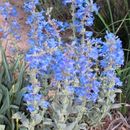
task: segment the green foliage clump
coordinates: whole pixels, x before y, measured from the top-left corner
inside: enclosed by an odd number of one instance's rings
[[[10,63],[8,60],[7,62],[7,58],[5,54],[5,50],[3,49],[1,45],[0,46],[0,55],[2,59],[2,61],[0,64],[0,125],[0,130],[3,130],[4,126],[6,130],[16,130],[17,125],[17,121],[16,121],[12,119],[12,115],[19,110],[22,104],[22,93],[26,90],[24,90],[23,86],[25,86],[24,82],[25,70],[25,64],[23,58],[23,56],[19,56],[15,59],[10,59]]]

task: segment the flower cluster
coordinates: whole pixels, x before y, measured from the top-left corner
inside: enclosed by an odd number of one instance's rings
[[[103,40],[100,38],[94,38],[93,32],[86,30],[86,26],[92,26],[94,19],[94,13],[98,13],[99,7],[91,0],[64,0],[65,7],[66,6],[71,3],[72,11],[72,21],[69,23],[56,20],[51,18],[50,14],[51,8],[47,10],[41,9],[41,11],[36,11],[36,6],[41,4],[36,0],[26,0],[24,6],[25,11],[29,14],[26,22],[30,27],[30,32],[28,33],[29,41],[28,41],[31,47],[26,56],[25,60],[29,63],[29,67],[30,71],[35,71],[34,77],[38,80],[38,76],[45,77],[49,77],[48,89],[54,88],[58,90],[64,89],[68,91],[68,93],[73,94],[75,99],[73,102],[76,103],[75,101],[85,99],[86,103],[89,102],[94,104],[95,102],[98,103],[100,95],[103,95],[101,90],[105,89],[104,96],[105,100],[108,90],[110,93],[114,91],[116,85],[121,86],[121,81],[116,75],[115,70],[119,68],[123,64],[124,60],[124,56],[121,43],[121,40],[112,33],[106,31],[105,40]],[[32,81],[31,83],[32,85],[28,87],[28,93],[24,95],[24,100],[28,103],[28,111],[33,112],[41,107],[41,102],[44,97],[40,91],[41,87]],[[73,32],[69,42],[63,40],[61,33],[67,31],[65,30],[69,29]],[[42,104],[46,104],[47,107],[49,103],[43,100]],[[84,105],[88,107],[90,104]],[[33,105],[35,101],[35,108]],[[34,91],[36,89],[39,91]]]
[[[104,42],[100,39],[95,38],[91,38],[92,36],[92,32],[84,30],[84,27],[93,25],[93,12],[98,12],[98,8],[96,4],[91,1],[85,2],[87,1],[75,1],[74,3],[71,1],[64,1],[65,4],[70,3],[74,4],[75,8],[75,13],[74,11],[75,18],[73,22],[75,26],[80,33],[80,37],[73,40],[71,45],[61,40],[60,32],[68,28],[72,27],[66,23],[52,19],[48,16],[45,13],[45,9],[40,12],[35,12],[35,4],[38,4],[38,2],[26,2],[24,7],[26,11],[30,11],[31,15],[29,15],[27,19],[27,24],[31,25],[31,29],[29,33],[29,38],[30,36],[29,43],[33,45],[26,56],[26,60],[30,63],[30,69],[37,69],[40,74],[44,76],[47,75],[51,75],[52,82],[61,82],[65,88],[73,86],[74,90],[78,96],[81,95],[85,95],[88,100],[96,101],[98,97],[98,93],[100,90],[101,83],[100,78],[102,75],[107,77],[107,78],[111,76],[115,78],[115,83],[113,87],[117,84],[120,84],[120,81],[116,77],[115,70],[123,64],[123,53],[121,45],[121,41],[112,33],[107,33],[105,37],[106,41]],[[104,71],[99,71],[101,67]],[[67,86],[63,83],[67,81]],[[81,30],[78,30],[80,26]]]
[[[19,29],[20,31],[20,25],[16,19],[18,15],[18,13],[15,6],[13,6],[8,2],[6,2],[0,5],[0,15],[2,15],[2,17],[3,17],[5,21],[4,20],[5,27],[0,27],[1,29],[2,34],[3,32],[3,38],[5,38],[10,34],[12,34],[15,39],[16,37],[16,40],[19,40],[20,38]]]
[[[64,0],[63,2],[66,6],[66,4],[70,4],[71,2],[72,6],[72,10],[73,14],[72,13],[73,19],[73,23],[75,26],[75,30],[80,33],[84,32],[85,34],[86,30],[85,32],[84,27],[88,26],[92,26],[94,21],[94,17],[93,15],[94,11],[96,13],[98,13],[99,8],[96,3],[93,3],[93,0],[88,1],[82,0],[74,0],[76,1],[68,0]],[[91,32],[88,33],[91,35]]]
[[[41,109],[46,109],[49,105],[50,104],[46,101],[41,99],[43,98],[43,95],[42,94],[38,94],[38,93],[35,94],[34,90],[35,90],[32,85],[29,85],[25,88],[27,88],[28,93],[24,94],[24,100],[27,101],[27,110],[29,110],[29,112],[32,112],[37,110],[38,111],[40,106],[40,108],[43,108]],[[38,105],[39,107],[37,107]]]
[[[118,77],[116,77],[116,75],[115,70],[120,68],[121,66],[122,64],[123,66],[124,60],[124,55],[122,47],[122,41],[112,33],[108,33],[107,31],[105,38],[106,40],[104,44],[103,42],[102,49],[102,50],[100,54],[102,57],[101,61],[100,59],[100,65],[102,69],[103,67],[103,72],[101,74],[104,78],[104,76],[108,78],[106,80],[109,84],[109,82],[113,82],[113,84],[112,88],[113,88],[116,86],[114,85],[121,86],[122,84]]]
[[[72,16],[71,20],[67,22],[54,19],[50,14],[53,8],[49,8],[45,9],[41,6],[40,0],[25,0],[23,8],[27,16],[26,23],[30,28],[28,34],[28,43],[30,47],[28,51],[25,55],[25,60],[29,66],[27,70],[29,77],[29,83],[26,87],[26,93],[23,94],[23,99],[26,103],[27,109],[30,119],[22,126],[28,127],[28,129],[32,129],[41,122],[50,129],[50,127],[56,130],[68,129],[82,129],[83,124],[80,125],[81,122],[86,122],[86,120],[88,124],[96,123],[101,120],[110,109],[111,105],[114,101],[114,95],[116,91],[116,87],[122,85],[122,83],[116,74],[116,70],[122,66],[124,62],[124,55],[122,47],[122,43],[120,39],[112,33],[106,31],[106,35],[102,38],[95,38],[92,31],[87,30],[88,27],[93,26],[94,22],[94,15],[98,13],[99,8],[96,3],[93,2],[93,0],[63,0],[63,6],[67,6],[71,7]],[[5,35],[1,38],[7,38],[8,34],[12,34],[17,40],[20,40],[20,33],[19,35],[20,26],[17,20],[18,13],[16,7],[12,6],[9,2],[4,2],[0,7],[0,15],[2,15],[5,21],[5,24],[10,26],[0,27],[0,32]],[[63,33],[67,34],[69,30],[72,32],[66,41],[62,35]],[[81,121],[82,117],[86,117],[85,121]]]

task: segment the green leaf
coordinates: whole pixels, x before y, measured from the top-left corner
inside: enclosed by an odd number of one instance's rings
[[[15,104],[20,105],[23,94],[27,91],[25,88],[22,88],[21,90],[16,93],[16,100],[14,102]]]
[[[17,70],[19,67],[21,59],[22,61],[23,56],[19,56],[16,60],[14,64],[13,64],[11,68],[11,72],[13,72]]]
[[[9,94],[8,90],[4,85],[0,84],[0,88],[2,89],[4,97],[3,95],[3,103],[0,109],[0,114],[7,113],[5,112],[9,109],[10,105],[10,101]]]
[[[11,79],[9,71],[9,65],[8,65],[5,53],[2,47],[0,45],[0,49],[2,57],[2,63],[5,69],[6,73],[6,74],[8,81],[11,81]]]
[[[0,104],[1,102],[3,97],[3,93],[1,89],[0,90]]]
[[[19,91],[21,87],[23,82],[23,78],[25,70],[25,63],[23,62],[22,66],[21,64],[21,69],[19,74],[17,83],[14,85],[16,85],[16,89],[18,89],[15,91]]]
[[[10,105],[10,108],[17,109],[19,109],[19,106],[15,105]]]
[[[5,115],[0,115],[0,120],[1,120],[7,124],[8,124],[8,125],[11,129],[11,124],[7,117],[3,116]]]
[[[0,85],[2,80],[4,73],[4,69],[0,69]]]

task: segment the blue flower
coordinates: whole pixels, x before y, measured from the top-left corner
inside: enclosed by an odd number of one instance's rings
[[[81,97],[86,96],[86,91],[87,93],[86,88],[82,87],[75,87],[75,94],[79,97]]]
[[[34,10],[32,9],[35,9],[35,3],[27,1],[27,2],[24,3],[24,9],[26,12],[30,12]]]
[[[115,77],[115,81],[117,86],[122,86],[123,85],[121,81],[118,77]]]
[[[27,105],[27,109],[30,113],[35,111],[35,109],[33,105],[29,105],[28,107]]]
[[[32,85],[28,85],[26,88],[28,92],[33,92],[33,86]]]
[[[58,42],[53,38],[51,38],[47,40],[48,46],[51,48],[53,48],[57,46],[58,44]]]
[[[26,95],[25,93],[23,97],[25,98],[23,98],[25,102],[26,101],[30,101],[29,102],[34,100],[34,95],[30,93],[26,93]]]
[[[16,7],[13,7],[10,13],[10,15],[15,17],[19,15],[18,14]]]
[[[86,31],[85,34],[87,38],[88,38],[92,37],[93,33],[92,31]]]
[[[95,60],[99,59],[98,58],[98,49],[95,47],[93,47],[90,52],[89,55],[89,57],[93,58]]]
[[[100,7],[96,5],[98,4],[94,3],[92,7],[92,9],[95,13],[96,11],[96,15],[99,11]]]
[[[71,0],[63,0],[63,4],[65,5],[71,3],[73,1]]]
[[[31,15],[30,14],[27,18],[26,23],[27,24],[31,25],[33,22],[35,18]]]
[[[85,8],[81,6],[77,11],[75,15],[76,15],[76,17],[80,19],[81,20],[82,20],[85,14]]]
[[[40,106],[45,109],[47,109],[49,107],[50,103],[47,101],[43,101]]]
[[[9,13],[7,8],[6,5],[1,5],[0,8],[0,12],[3,17],[6,18],[9,16]]]
[[[86,26],[92,26],[94,21],[94,17],[88,17],[86,21]]]
[[[80,81],[81,85],[85,86],[88,82],[87,77],[83,75],[82,75],[78,78],[80,78]]]

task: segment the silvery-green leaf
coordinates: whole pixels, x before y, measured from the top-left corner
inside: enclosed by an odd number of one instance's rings
[[[44,125],[51,125],[49,126],[53,125],[53,123],[51,119],[47,118],[45,118],[43,122]]]
[[[103,103],[105,102],[104,99],[99,98],[98,101],[98,102]]]
[[[78,112],[78,110],[73,106],[68,106],[67,110],[69,114],[72,114],[73,112],[73,114]]]
[[[87,124],[85,123],[83,123],[79,125],[80,127],[80,129],[85,130],[87,130]]]
[[[22,126],[27,127],[28,129],[29,125],[29,120],[22,120],[21,123],[22,121]]]
[[[115,89],[115,92],[118,93],[122,93],[122,90],[120,89]]]
[[[66,124],[59,123],[57,124],[58,128],[65,130],[69,130],[67,129],[66,128]]]
[[[110,95],[110,97],[109,97],[113,104],[115,101],[116,94],[112,94],[114,95]]]
[[[76,125],[77,125],[77,121],[74,122],[69,124],[67,124],[66,129],[67,130],[73,130]]]
[[[120,103],[116,104],[113,104],[111,108],[114,109],[121,108],[122,104]]]
[[[34,114],[36,115],[32,116],[32,118],[35,122],[36,125],[40,123],[42,120],[42,116],[39,114]]]
[[[26,128],[20,128],[20,130],[29,130]]]
[[[15,115],[16,117],[17,115],[22,123],[22,127],[23,126],[27,128],[29,127],[29,121],[23,113],[17,112]],[[14,118],[17,119],[17,118],[18,117]]]
[[[13,119],[17,119],[21,121],[22,122],[22,126],[27,127],[27,129],[29,125],[29,121],[23,113],[19,112],[15,113],[12,117]]]
[[[0,130],[5,130],[5,125],[0,125]]]
[[[60,105],[55,102],[53,102],[52,105],[51,105],[54,110],[59,110],[60,109]]]
[[[19,121],[22,117],[22,113],[20,112],[16,112],[18,113],[13,114],[12,119],[19,119]]]

